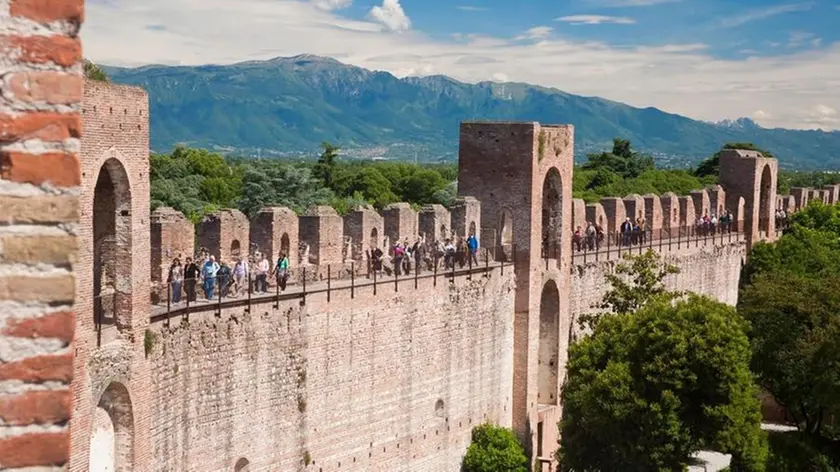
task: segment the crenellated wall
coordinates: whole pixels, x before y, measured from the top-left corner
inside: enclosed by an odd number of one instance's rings
[[[139,89],[96,83],[85,92],[85,127],[95,130],[82,146],[82,181],[76,366],[71,470],[227,471],[246,463],[249,471],[381,471],[456,472],[469,442],[471,427],[487,420],[514,428],[534,461],[552,462],[568,346],[580,314],[591,312],[608,287],[606,278],[624,247],[607,247],[604,258],[587,259],[572,251],[573,231],[594,222],[606,232],[617,232],[625,219],[642,222],[654,236],[632,245],[634,249],[653,248],[682,270],[665,281],[670,288],[704,294],[735,305],[741,267],[753,242],[776,238],[774,209],[801,209],[810,198],[831,202],[840,198],[840,186],[794,190],[788,197],[775,196],[776,161],[746,150],[722,154],[722,184],[682,195],[606,197],[596,204],[572,199],[574,128],[530,123],[462,123],[458,197],[451,208],[430,204],[417,211],[407,203],[394,203],[378,213],[370,207],[358,207],[342,218],[330,207],[312,207],[299,216],[285,207],[267,207],[250,219],[237,210],[218,210],[195,225],[171,208],[159,208],[149,216],[147,98]],[[192,309],[149,304],[149,293],[160,295],[172,257],[200,254],[202,249],[227,263],[262,252],[273,258],[282,251],[308,272],[285,292],[195,303]],[[371,249],[389,249],[398,241],[462,239],[477,234],[482,248],[505,247],[484,256],[477,273],[404,279],[393,276],[375,286],[359,268]],[[734,236],[701,239],[691,230],[699,216],[734,214]],[[302,280],[313,284],[303,293]]]
[[[296,300],[280,303],[278,310],[270,303],[254,306],[250,315],[242,307],[225,309],[217,319],[212,312],[171,319],[171,329],[161,322],[151,326],[158,337],[150,359],[154,404],[151,420],[153,471],[228,471],[241,456],[248,459],[251,471],[303,471],[304,456],[311,461],[307,471],[355,470],[388,472],[406,470],[436,472],[457,471],[470,440],[470,428],[486,420],[510,426],[510,386],[512,382],[513,271],[502,274],[497,269],[487,277],[459,278],[442,291],[429,279],[420,280],[418,289],[396,292],[381,287],[375,296],[370,286],[358,289],[352,300],[348,291],[334,292],[330,302],[323,293],[309,296],[303,306]]]

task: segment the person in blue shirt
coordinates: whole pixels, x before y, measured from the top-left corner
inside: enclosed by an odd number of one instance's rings
[[[470,234],[467,240],[467,244],[469,249],[469,257],[471,258],[473,265],[478,265],[477,257],[478,247],[479,247],[477,238],[476,238],[475,234]]]
[[[201,273],[203,280],[203,286],[206,297],[208,301],[213,299],[216,277],[220,267],[216,261],[214,256],[210,255],[209,259],[202,265]]]

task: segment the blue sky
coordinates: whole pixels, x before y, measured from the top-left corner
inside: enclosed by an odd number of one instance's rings
[[[331,56],[348,63],[401,75],[445,74],[470,83],[485,80],[529,82],[583,95],[596,95],[641,107],[652,106],[698,119],[715,120],[747,116],[768,127],[840,129],[840,0],[789,1],[729,0],[522,0],[516,3],[493,0],[223,0],[88,0],[85,26],[82,32],[86,55],[97,62],[122,65],[226,63],[308,53]]]

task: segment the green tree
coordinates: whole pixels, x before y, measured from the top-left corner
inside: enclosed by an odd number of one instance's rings
[[[397,201],[397,197],[392,190],[392,184],[379,170],[374,167],[365,167],[353,175],[352,179],[346,191],[348,195],[358,193],[366,200],[370,202],[379,209],[389,204]]]
[[[788,273],[769,272],[759,274],[740,296],[739,311],[752,324],[751,341],[753,352],[753,369],[757,375],[759,384],[784,406],[800,428],[806,434],[840,439],[837,430],[830,427],[827,421],[831,414],[840,417],[840,314],[840,274],[819,278]]]
[[[739,299],[739,310],[753,325],[750,333],[753,352],[753,368],[762,387],[772,394],[779,403],[786,407],[802,432],[809,436],[840,440],[840,431],[825,422],[831,416],[840,417],[840,329],[840,247],[840,207],[814,203],[792,216],[790,229],[774,244],[760,244],[753,248],[744,276],[744,282]]]
[[[299,213],[304,212],[309,206],[327,204],[334,198],[334,194],[327,188],[321,186],[317,180],[313,179],[309,169],[284,165],[259,168],[250,168],[245,171],[243,178],[243,190],[238,202],[239,209],[251,217],[255,215],[261,208],[268,206],[286,206]]]
[[[336,167],[336,163],[339,153],[340,148],[326,141],[321,144],[323,149],[313,170],[313,174],[316,178],[320,179],[327,188],[333,189],[334,179],[334,175]]]
[[[761,416],[755,388],[749,368],[750,352],[745,323],[732,307],[692,294],[687,299],[674,303],[673,297],[659,297],[649,300],[634,314],[622,313],[604,317],[595,325],[593,333],[570,348],[566,382],[562,394],[564,417],[560,424],[561,446],[559,453],[563,470],[648,471],[680,471],[689,463],[691,454],[705,447],[733,455],[732,470],[764,471],[767,438],[760,429]]]
[[[109,80],[108,76],[100,66],[87,59],[83,59],[84,76],[88,79],[97,81],[108,82]]]
[[[647,170],[653,170],[655,167],[653,158],[648,155],[642,155],[632,150],[630,141],[618,138],[614,138],[613,143],[613,148],[611,152],[603,152],[599,154],[590,154],[587,156],[588,160],[583,166],[584,169],[607,169],[624,178],[633,178],[637,177]]]
[[[417,204],[423,204],[434,203],[434,199],[436,192],[445,188],[447,183],[440,174],[432,170],[426,169],[420,169],[406,177],[398,185],[401,200]]]
[[[605,310],[609,313],[633,313],[645,306],[649,302],[657,297],[672,299],[678,297],[682,293],[666,291],[663,281],[668,275],[679,273],[679,268],[673,265],[661,261],[658,254],[649,249],[645,253],[638,255],[626,254],[623,262],[617,264],[614,272],[606,274],[605,278],[610,287],[597,307]],[[591,327],[603,317],[605,313],[593,313],[580,316],[579,321],[583,327]]]
[[[472,441],[464,457],[463,470],[467,472],[528,472],[528,459],[521,444],[511,430],[490,424],[482,424],[472,429]]]

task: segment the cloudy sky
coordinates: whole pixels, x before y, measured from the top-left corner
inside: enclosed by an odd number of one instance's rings
[[[468,82],[489,80],[526,82],[558,88],[574,94],[599,96],[641,107],[651,106],[697,119],[716,120],[746,116],[767,127],[840,129],[840,0],[786,1],[769,0],[452,0],[88,0],[82,34],[86,56],[102,64],[132,66],[150,64],[220,64],[308,53],[330,56],[347,63],[391,72],[398,76],[443,74]]]

